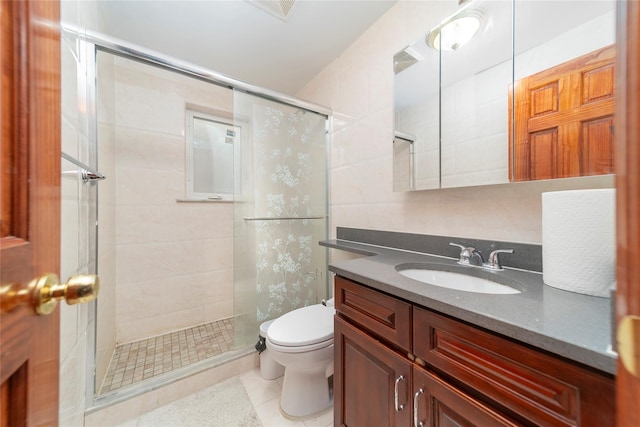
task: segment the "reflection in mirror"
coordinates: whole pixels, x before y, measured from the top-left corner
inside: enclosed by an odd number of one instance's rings
[[[482,16],[480,29],[473,39],[458,50],[441,50],[441,188],[460,187],[504,183],[508,182],[508,89],[512,81],[512,39],[513,5],[511,1],[471,1],[466,9],[456,15],[473,13],[477,16]]]
[[[518,1],[516,11],[514,105],[514,135],[510,139],[512,180],[521,181],[607,174],[613,173],[613,139],[615,36],[615,0],[602,1],[560,1],[552,2]],[[545,31],[541,31],[533,23],[545,20]]]
[[[393,142],[393,157],[394,161],[393,168],[393,179],[394,191],[409,191],[415,189],[414,158],[414,145],[415,137],[411,135],[406,134],[396,131]]]
[[[439,129],[439,51],[428,47],[424,39],[420,39],[396,54],[394,58],[395,87],[394,92],[394,118],[396,135],[411,135],[414,156],[411,179],[414,183],[412,190],[435,189],[440,187]],[[404,191],[409,190],[405,184],[394,185],[394,191]],[[399,171],[397,175],[395,171],[396,164],[394,159],[394,177],[404,175]],[[400,169],[405,162],[399,161],[397,165]],[[394,153],[396,144],[394,139]]]
[[[441,31],[440,43],[432,31],[394,56],[395,88],[395,130],[414,136],[414,190],[485,185],[518,181],[611,173],[613,90],[615,50],[615,0],[531,1],[495,1],[471,0],[433,30]],[[463,46],[446,40],[444,28],[452,19],[463,15],[481,16],[481,23],[476,35]],[[566,78],[555,83],[556,91],[536,91],[543,86],[549,86],[549,81],[536,80],[542,75],[554,75],[566,67],[566,63],[581,64],[578,72],[587,77],[579,82]],[[578,88],[570,103],[580,98],[590,114],[565,109],[566,90],[573,86]],[[523,112],[533,109],[546,117],[532,121]],[[569,125],[558,124],[555,117],[577,116]],[[578,142],[565,143],[563,139],[569,128],[576,137]],[[393,188],[399,191],[409,189],[400,185]],[[571,152],[573,157],[561,156],[564,152]],[[602,103],[595,112],[596,103]]]

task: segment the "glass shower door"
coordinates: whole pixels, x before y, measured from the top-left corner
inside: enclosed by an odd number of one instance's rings
[[[234,125],[240,128],[242,137],[234,142],[235,183],[234,196],[234,330],[236,345],[245,345],[255,341],[260,323],[277,317],[291,310],[318,302],[328,294],[326,271],[327,251],[317,243],[327,237],[328,210],[327,189],[327,116],[241,92],[234,91]]]

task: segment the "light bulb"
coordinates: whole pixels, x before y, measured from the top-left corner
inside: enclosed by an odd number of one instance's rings
[[[436,50],[455,51],[470,41],[480,29],[482,12],[476,11],[466,10],[465,13],[460,14],[460,16],[452,18],[445,23],[440,25],[430,32],[427,38],[428,44]]]

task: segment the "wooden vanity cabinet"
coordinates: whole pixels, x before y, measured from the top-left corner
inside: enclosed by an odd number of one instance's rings
[[[407,357],[397,353],[356,327],[337,317],[335,321],[334,336],[334,346],[336,357],[340,355],[339,362],[334,365],[334,425],[355,427],[364,426],[389,426],[398,427],[411,425],[411,377],[412,363]]]
[[[482,402],[456,388],[437,376],[423,369],[414,366],[413,370],[414,388],[414,405],[417,404],[414,423],[419,426],[421,422],[425,426],[433,427],[474,426],[499,427],[504,426],[519,426],[524,425],[514,421]]]
[[[522,425],[513,422],[498,412],[457,389],[414,363],[407,357],[392,350],[379,341],[337,316],[335,323],[335,336],[334,345],[341,362],[336,364],[334,372],[334,425],[355,427],[362,426],[413,426],[414,416],[426,426],[511,426]],[[414,403],[418,404],[418,412],[414,413]]]
[[[354,427],[365,426],[573,426],[615,426],[615,384],[612,376],[579,365],[490,332],[407,302],[343,278],[336,276],[335,285],[336,318],[335,322],[334,425]]]
[[[413,316],[414,340],[413,350],[417,359],[448,378],[462,389],[477,390],[485,398],[532,425],[557,426],[614,426],[615,385],[612,377],[578,365],[546,353],[423,308],[414,307]]]

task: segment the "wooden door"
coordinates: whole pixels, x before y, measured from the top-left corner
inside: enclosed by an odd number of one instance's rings
[[[611,45],[520,80],[515,83],[513,114],[509,103],[509,119],[515,117],[514,134],[509,141],[509,147],[513,152],[510,161],[514,181],[523,181],[596,175],[613,173],[613,135],[615,46]]]
[[[618,323],[626,316],[640,316],[640,2],[630,1],[620,5],[626,12],[621,15],[627,19],[619,20],[618,25],[627,29],[619,33],[627,36],[618,40],[620,55],[618,61],[619,78],[617,84],[621,85],[616,105],[616,177],[617,199],[617,270],[616,317]],[[619,359],[617,371],[617,426],[622,427],[636,427],[640,425],[640,377],[629,372]],[[640,368],[638,360],[640,351],[640,339],[636,336],[635,344],[636,356],[636,368]]]
[[[59,3],[55,1],[22,1],[0,0],[2,89],[1,96],[2,139],[1,144],[1,192],[0,278],[2,285],[13,284],[27,285],[31,280],[45,273],[59,273],[60,224],[60,58]],[[48,316],[37,316],[31,307],[25,305],[0,314],[0,361],[1,391],[0,426],[55,426],[58,422],[59,331],[59,310]],[[2,300],[3,308],[9,298]]]
[[[334,425],[351,427],[370,426],[409,426],[411,422],[411,362],[340,318],[336,318],[334,332],[335,360],[344,362],[335,364],[337,369],[334,373]]]
[[[424,426],[437,427],[469,427],[473,426],[482,427],[519,426],[523,425],[512,420],[498,411],[467,395],[441,379],[427,371],[414,367],[413,373],[414,391],[417,407],[415,419],[418,423],[422,422]]]

